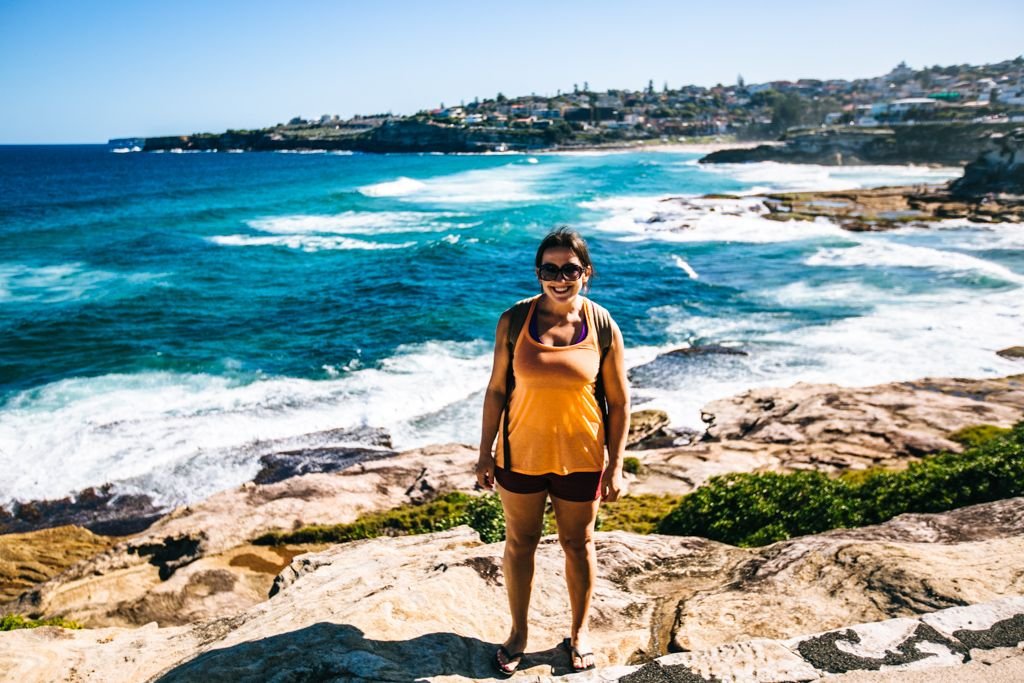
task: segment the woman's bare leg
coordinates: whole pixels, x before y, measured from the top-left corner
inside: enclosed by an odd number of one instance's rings
[[[512,493],[497,485],[504,510],[506,526],[506,536],[503,569],[512,621],[512,627],[509,637],[504,644],[509,653],[515,654],[524,650],[528,639],[528,612],[533,580],[535,551],[542,534],[544,512],[547,496],[547,491],[529,494]],[[505,664],[504,658],[499,654],[499,663]]]
[[[592,651],[589,634],[589,612],[596,571],[596,554],[593,539],[594,526],[600,501],[584,502],[567,501],[551,496],[558,529],[559,539],[565,554],[566,578],[572,612],[571,635],[572,645],[581,653],[587,654]],[[594,664],[593,657],[574,660],[574,667],[581,668]]]

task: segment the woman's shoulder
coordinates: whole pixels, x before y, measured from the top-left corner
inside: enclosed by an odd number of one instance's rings
[[[595,318],[600,317],[604,317],[614,324],[614,321],[609,310],[588,297],[584,297],[584,301],[588,304]]]
[[[520,314],[524,314],[529,308],[541,295],[539,294],[518,301],[508,308],[502,313],[502,318],[512,318]]]

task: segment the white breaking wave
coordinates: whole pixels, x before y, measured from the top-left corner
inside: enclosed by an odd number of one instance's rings
[[[798,191],[820,191],[854,189],[895,185],[943,183],[963,175],[959,167],[893,166],[887,165],[865,166],[827,166],[808,164],[788,164],[768,161],[763,162],[732,164],[698,164],[701,171],[711,174],[724,176],[751,185],[745,192],[752,193]]]
[[[679,243],[694,242],[727,242],[768,243],[793,241],[819,237],[836,237],[848,234],[835,224],[823,219],[812,221],[775,221],[764,218],[767,209],[760,200],[752,198],[724,199],[704,199],[696,197],[661,196],[619,196],[610,198],[581,202],[580,207],[600,213],[611,214],[596,220],[592,227],[602,232],[618,234],[621,241],[654,240]]]
[[[339,236],[296,235],[264,237],[237,234],[233,235],[219,235],[208,238],[212,243],[224,246],[268,246],[285,247],[310,253],[328,250],[377,250],[400,249],[416,246],[416,242],[389,243],[374,242]]]
[[[163,275],[151,273],[120,273],[88,269],[85,264],[78,262],[36,267],[14,263],[0,264],[0,304],[7,302],[32,302],[49,304],[111,296],[115,296],[124,285],[156,284]]]
[[[488,343],[429,342],[401,347],[378,367],[344,373],[336,378],[318,381],[290,378],[272,378],[244,384],[221,376],[176,374],[159,372],[63,380],[17,394],[0,410],[0,502],[57,497],[108,481],[116,484],[119,490],[147,493],[166,505],[198,500],[251,479],[260,470],[259,456],[267,451],[267,441],[300,437],[332,429],[368,426],[385,428],[392,434],[395,447],[400,449],[433,443],[477,440],[483,388],[489,375],[491,357]]]
[[[697,279],[700,277],[688,262],[678,255],[674,255],[673,257],[675,264],[685,272],[692,279]]]
[[[1024,284],[1024,275],[1017,274],[1005,266],[969,255],[940,249],[902,244],[882,239],[843,248],[822,248],[803,262],[808,266],[889,268],[896,267],[922,268],[961,273],[974,272],[1015,284]]]
[[[443,204],[476,204],[533,202],[553,196],[539,193],[540,185],[554,171],[540,164],[532,165],[514,163],[492,169],[478,169],[419,181],[404,177],[359,188],[359,192],[368,197],[396,197],[406,201]]]
[[[905,226],[889,232],[889,234],[896,235],[920,236],[939,241],[945,247],[970,251],[985,251],[1002,250],[1017,251],[1024,250],[1024,231],[1018,223],[975,223],[961,219],[948,219],[929,223],[925,226]]]
[[[397,180],[382,182],[359,188],[359,192],[364,195],[370,197],[391,197],[404,196],[418,192],[426,187],[424,183],[407,177],[399,177]]]
[[[329,215],[309,215],[305,214],[265,217],[248,221],[247,224],[255,230],[276,234],[306,234],[317,233],[372,234],[446,231],[461,225],[444,219],[463,217],[467,214],[452,212],[385,211],[377,212],[347,211],[339,214]]]
[[[784,313],[763,313],[741,318],[692,315],[670,306],[651,310],[652,322],[663,325],[679,343],[627,350],[627,363],[632,367],[685,344],[692,339],[745,349],[749,356],[710,356],[680,362],[665,382],[669,386],[633,386],[634,407],[665,409],[674,424],[702,430],[701,410],[708,402],[761,387],[790,386],[798,382],[829,383],[853,387],[939,376],[996,377],[1020,372],[1014,361],[1000,358],[994,351],[1019,342],[1019,331],[1024,328],[1024,310],[1019,306],[1020,290],[1002,292],[958,290],[916,295],[888,293],[882,303],[868,302],[866,313],[829,323],[797,325]],[[819,293],[841,302],[854,294],[844,286],[828,286]],[[816,288],[802,294],[794,285],[778,290],[780,300],[811,297]],[[869,300],[874,292],[861,290]]]

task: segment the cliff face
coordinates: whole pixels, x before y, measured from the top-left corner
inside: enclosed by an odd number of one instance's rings
[[[235,149],[262,151],[305,149],[342,150],[379,153],[422,152],[460,153],[486,151],[501,147],[518,150],[535,149],[550,146],[554,141],[542,132],[516,129],[486,130],[441,125],[413,120],[398,120],[387,122],[368,131],[354,134],[325,129],[280,130],[270,129],[255,131],[146,138],[143,151],[166,151],[176,149],[192,151],[223,151]]]
[[[786,163],[809,163],[825,165],[918,164],[960,165],[976,159],[985,149],[990,134],[994,132],[1007,132],[1013,129],[1013,124],[926,124],[880,128],[834,128],[796,133],[785,138],[785,144],[776,146],[763,145],[749,149],[722,150],[708,155],[701,159],[701,163],[742,163],[760,161],[774,161]]]
[[[1002,193],[1014,195],[1024,195],[1024,128],[1018,128],[1007,133],[995,133],[986,140],[986,147],[978,158],[965,166],[964,176],[950,184],[950,192],[956,197],[974,197],[990,193]]]

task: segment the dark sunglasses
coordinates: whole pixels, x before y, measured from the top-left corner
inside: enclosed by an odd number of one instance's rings
[[[560,267],[550,263],[544,263],[539,268],[539,276],[542,281],[556,281],[560,273],[565,281],[575,281],[580,279],[586,270],[579,265],[574,263],[568,263],[564,264]]]

